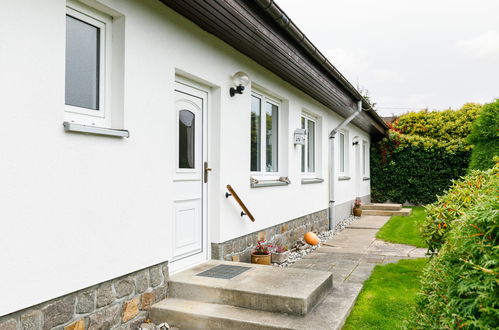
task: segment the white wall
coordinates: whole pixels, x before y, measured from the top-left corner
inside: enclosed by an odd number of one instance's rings
[[[174,162],[172,132],[176,125],[173,101],[175,72],[185,72],[212,87],[209,124],[209,161],[214,169],[209,188],[209,217],[212,241],[220,242],[328,207],[327,158],[327,133],[340,123],[341,118],[247,58],[157,1],[107,0],[102,2],[125,16],[124,126],[132,134],[128,140],[63,132],[64,108],[65,0],[32,1],[2,1],[0,14],[0,88],[2,99],[2,118],[0,122],[0,217],[1,221],[0,258],[2,265],[0,315],[8,313],[170,259],[171,221],[173,193],[170,189]],[[246,71],[254,82],[278,96],[288,105],[287,138],[280,146],[286,149],[287,159],[280,159],[280,164],[286,164],[292,184],[284,187],[250,188],[249,158],[250,92],[229,98],[230,76],[237,71]],[[322,117],[322,177],[327,181],[320,184],[300,185],[300,148],[291,145],[293,129],[300,127],[300,114],[304,108]],[[255,224],[239,216],[239,209],[232,199],[225,200],[225,184],[231,184],[252,211],[256,219]],[[337,203],[355,198],[353,181],[338,182]],[[350,137],[358,135],[368,139],[365,132],[349,125]],[[363,194],[369,194],[368,181],[363,183]]]

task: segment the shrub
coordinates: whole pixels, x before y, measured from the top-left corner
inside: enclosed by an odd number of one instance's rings
[[[490,168],[494,165],[493,158],[499,154],[499,99],[494,102],[486,105],[485,105],[481,111],[479,116],[474,123],[470,134],[468,137],[468,142],[475,145],[474,146],[469,167],[471,169],[486,169]]]
[[[424,271],[421,280],[421,290],[416,301],[416,312],[410,328],[427,329],[453,329],[457,328],[478,329],[490,329],[497,328],[499,316],[499,251],[498,247],[499,241],[499,203],[497,196],[499,189],[499,177],[497,170],[489,179],[489,189],[484,189],[482,197],[472,206],[464,211],[461,217],[455,220],[439,253],[431,259]]]
[[[494,189],[491,178],[499,174],[499,162],[494,168],[487,171],[483,171],[475,170],[461,180],[453,181],[451,188],[447,191],[445,195],[439,197],[435,203],[426,206],[427,214],[426,218],[421,227],[422,234],[429,248],[428,249],[430,253],[436,253],[445,241],[446,234],[452,229],[454,221],[466,213],[468,209],[477,204],[485,195],[490,194],[490,191]]]
[[[390,129],[387,137],[373,145],[371,152],[371,178],[372,182],[371,191],[373,200],[381,202],[389,201],[402,203],[407,201],[416,204],[425,204],[434,202],[439,194],[443,193],[450,185],[453,180],[465,175],[468,167],[471,150],[471,146],[465,138],[470,133],[472,121],[477,117],[479,110],[479,104],[465,104],[460,110],[432,111],[424,111],[409,113],[401,116],[389,125]]]

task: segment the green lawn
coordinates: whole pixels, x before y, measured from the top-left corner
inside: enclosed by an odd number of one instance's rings
[[[405,244],[423,248],[428,247],[420,235],[419,226],[426,216],[426,212],[423,206],[417,206],[415,207],[411,207],[413,210],[411,216],[394,216],[377,232],[376,238],[389,242]]]
[[[402,260],[394,264],[380,265],[375,267],[371,276],[365,283],[352,312],[347,320],[343,329],[347,330],[350,329],[404,329],[404,320],[409,319],[412,313],[416,295],[419,289],[419,277],[422,270],[427,262],[427,258],[416,259]]]

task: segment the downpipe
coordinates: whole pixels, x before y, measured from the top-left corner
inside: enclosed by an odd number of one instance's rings
[[[334,188],[335,180],[335,137],[338,132],[347,125],[357,116],[363,111],[367,111],[370,109],[363,109],[362,104],[362,100],[359,100],[357,104],[357,110],[342,122],[335,128],[330,132],[329,137],[329,196],[329,229],[334,230],[335,225],[334,220],[336,216],[335,211],[335,192]]]

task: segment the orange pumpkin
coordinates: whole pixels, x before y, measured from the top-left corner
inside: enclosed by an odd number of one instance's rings
[[[319,243],[319,239],[316,234],[315,234],[312,232],[307,232],[304,236],[304,238],[305,242],[311,245],[316,245]]]

